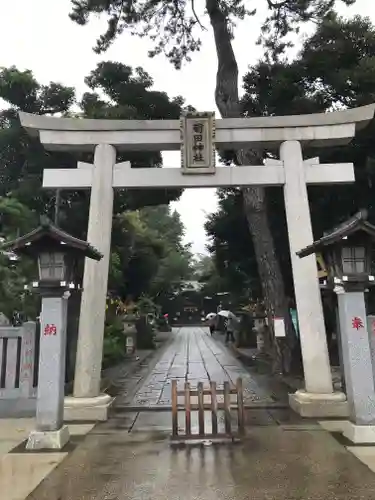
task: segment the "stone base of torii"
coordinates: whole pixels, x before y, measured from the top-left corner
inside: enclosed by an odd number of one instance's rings
[[[112,224],[113,190],[117,188],[127,189],[183,187],[270,186],[283,185],[292,266],[298,316],[305,382],[305,389],[290,396],[290,406],[304,417],[345,417],[348,413],[346,395],[333,390],[316,261],[314,255],[300,260],[295,253],[312,243],[313,239],[307,191],[307,184],[347,183],[354,182],[353,164],[319,164],[318,158],[303,161],[302,145],[321,147],[348,143],[355,134],[356,129],[365,126],[374,115],[375,105],[346,111],[312,115],[260,118],[245,118],[216,120],[216,147],[231,149],[249,147],[274,150],[279,147],[280,161],[268,161],[264,166],[222,167],[210,170],[210,174],[190,173],[184,176],[182,169],[132,169],[128,163],[116,164],[116,151],[133,150],[175,150],[181,148],[180,122],[176,120],[145,121],[68,119],[44,117],[20,113],[21,123],[33,135],[38,134],[47,150],[94,151],[94,165],[79,163],[77,169],[63,169],[45,170],[43,186],[49,189],[92,189],[87,240],[105,256],[100,262],[86,261],[85,266],[73,397],[66,400],[66,411],[73,419],[105,420],[112,401],[109,396],[100,394],[100,383],[105,311]]]

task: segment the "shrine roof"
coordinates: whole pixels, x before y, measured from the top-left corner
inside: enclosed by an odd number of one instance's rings
[[[297,252],[297,255],[302,258],[319,251],[323,248],[331,245],[345,238],[358,231],[362,231],[368,234],[375,239],[375,226],[368,222],[368,211],[364,209],[358,212],[352,217],[331,230],[324,233],[323,237],[316,241],[312,244]]]
[[[33,250],[31,244],[39,242],[48,239],[72,249],[75,249],[82,252],[87,257],[98,261],[102,258],[102,254],[87,242],[88,241],[81,240],[67,233],[54,225],[46,219],[41,220],[41,225],[32,231],[23,236],[7,242],[1,245],[1,250],[10,250],[16,253],[32,254]]]

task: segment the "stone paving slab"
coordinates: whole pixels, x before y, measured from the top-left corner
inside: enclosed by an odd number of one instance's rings
[[[30,431],[35,428],[35,419],[0,419],[0,500],[24,500],[38,485],[68,454],[66,450],[51,452],[45,452],[41,451],[35,452],[22,452],[23,444],[27,438]],[[81,438],[93,429],[94,424],[78,423],[80,424],[68,424],[69,432],[73,438]]]
[[[375,488],[375,475],[351,453],[324,430],[301,430],[297,428],[286,430],[279,426],[252,427],[243,443],[235,445],[189,446],[171,447],[168,439],[158,429],[162,424],[155,422],[154,431],[129,433],[113,426],[109,430],[109,423],[98,426],[72,454],[29,496],[28,500],[237,500],[373,500]],[[370,452],[363,453],[369,462]]]
[[[212,338],[208,333],[208,329],[200,327],[183,327],[174,333],[174,340],[167,348],[130,403],[133,406],[140,406],[149,407],[154,405],[165,406],[171,405],[171,380],[176,378],[178,390],[183,389],[186,381],[190,383],[192,388],[196,388],[199,381],[208,386],[210,381],[215,381],[220,389],[226,380],[234,384],[239,376],[243,381],[245,405],[257,401],[272,402],[271,394],[260,387],[239,360],[223,345]]]

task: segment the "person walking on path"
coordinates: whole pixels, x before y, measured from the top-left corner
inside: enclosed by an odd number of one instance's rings
[[[209,320],[209,328],[211,336],[213,335],[216,329],[216,316]]]
[[[217,327],[217,318],[218,318],[216,313],[209,313],[206,317],[207,322],[211,336],[212,336],[215,331]]]
[[[234,342],[235,342],[234,332],[235,332],[238,321],[235,315],[231,312],[229,312],[226,322],[226,337],[225,341],[226,345],[229,341]]]

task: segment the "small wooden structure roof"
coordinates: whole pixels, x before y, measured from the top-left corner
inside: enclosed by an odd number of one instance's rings
[[[41,222],[40,226],[25,235],[7,242],[0,246],[2,250],[10,250],[16,253],[28,255],[35,255],[35,243],[48,245],[48,241],[52,243],[64,245],[65,249],[75,250],[79,251],[86,257],[99,261],[104,256],[87,242],[79,239],[69,234],[52,224],[48,219],[44,218]]]
[[[325,247],[329,246],[358,231],[362,231],[368,234],[371,238],[375,239],[375,226],[367,221],[368,213],[366,209],[361,210],[352,217],[346,221],[337,226],[332,230],[324,234],[323,237],[316,241],[312,244],[297,252],[297,255],[301,258],[320,251]]]

